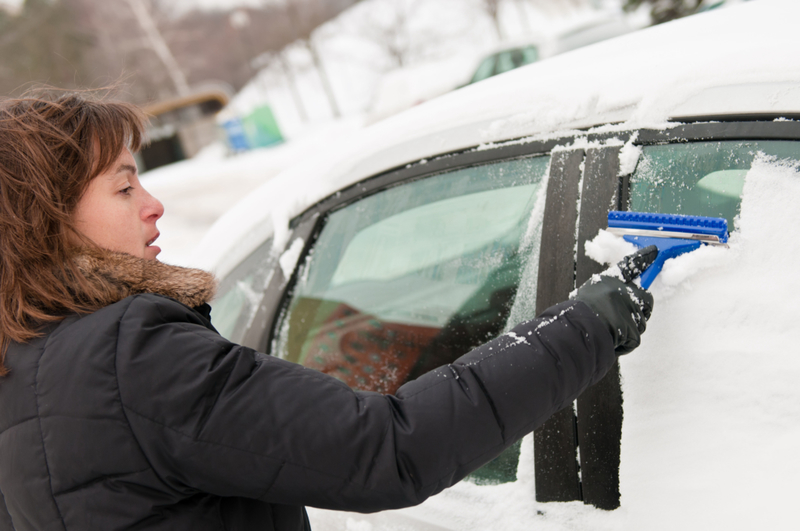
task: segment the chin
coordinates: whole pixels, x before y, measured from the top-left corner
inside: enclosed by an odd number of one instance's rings
[[[158,246],[149,246],[145,248],[142,258],[150,260],[157,260],[157,255],[160,254],[161,250]]]

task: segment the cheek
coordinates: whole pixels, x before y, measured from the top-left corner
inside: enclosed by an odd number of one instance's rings
[[[81,234],[99,245],[104,246],[113,225],[113,219],[102,205],[89,205],[76,211],[76,227]]]
[[[90,198],[85,201],[81,200],[75,213],[75,221],[77,230],[83,235],[99,246],[112,250],[130,252],[129,243],[137,239],[136,222],[137,214],[128,205]]]

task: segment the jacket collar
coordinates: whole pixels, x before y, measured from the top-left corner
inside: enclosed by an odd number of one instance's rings
[[[191,308],[197,307],[207,303],[213,298],[216,288],[216,279],[211,273],[197,269],[188,268],[165,264],[154,260],[148,260],[121,253],[98,249],[82,249],[75,259],[78,267],[87,280],[103,293],[104,305],[110,305],[132,295],[147,293],[160,294],[174,299]]]

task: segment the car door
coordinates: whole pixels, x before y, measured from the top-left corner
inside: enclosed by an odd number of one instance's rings
[[[568,297],[577,284],[601,269],[576,250],[576,238],[587,238],[604,226],[609,205],[619,203],[619,142],[583,150],[586,138],[566,137],[545,142],[517,143],[447,155],[380,175],[341,192],[295,219],[289,245],[281,257],[270,252],[271,240],[264,243],[223,281],[220,313],[229,313],[220,330],[232,339],[337,377],[356,389],[391,393],[406,381],[453,359]],[[534,436],[537,501],[582,500],[610,510],[619,505],[618,479],[621,400],[617,367],[581,398],[578,416],[571,407],[553,416]],[[493,484],[515,480],[520,450],[518,445],[470,477],[476,483]],[[256,305],[253,293],[266,286],[263,300]],[[586,448],[578,462],[578,430]]]
[[[290,240],[283,255],[272,254],[269,240],[249,259],[250,267],[224,281],[229,287],[223,296],[236,300],[238,333],[244,343],[331,374],[358,389],[391,393],[406,380],[448,361],[568,296],[570,291],[604,267],[589,258],[582,243],[593,238],[605,224],[610,208],[726,217],[734,230],[743,177],[757,155],[799,160],[796,122],[692,123],[667,129],[574,136],[546,142],[517,143],[447,155],[381,174],[336,194],[293,220]],[[586,391],[573,407],[559,412],[533,435],[537,502],[580,500],[604,509],[618,508],[622,403],[619,367],[615,366],[601,382]],[[519,445],[469,479],[476,484],[494,484],[515,481],[520,452]]]
[[[272,354],[327,373],[360,390],[391,393],[408,380],[452,360],[505,331],[518,322],[535,317],[540,245],[551,150],[554,140],[450,155],[385,173],[352,187],[307,211],[294,221],[288,248],[302,249],[295,267],[275,267],[249,327],[240,334],[243,342]],[[519,445],[471,477],[475,483],[495,483],[515,480]]]
[[[599,230],[607,227],[607,213],[611,209],[726,218],[730,231],[737,231],[737,221],[745,177],[755,160],[764,158],[796,164],[800,157],[800,127],[795,121],[755,121],[702,122],[679,125],[665,129],[587,135],[582,174],[566,172],[564,179],[568,184],[556,189],[551,181],[550,193],[574,197],[577,178],[581,178],[580,209],[577,220],[569,202],[561,203],[568,214],[561,212],[552,220],[546,212],[542,249],[549,248],[548,232],[563,224],[558,236],[558,249],[575,248],[575,287],[606,267],[587,257],[585,242],[594,238]],[[560,501],[581,500],[602,509],[616,509],[620,504],[619,480],[623,410],[619,363],[602,380],[587,390],[577,399],[574,410],[566,409],[556,414],[535,433],[536,497],[538,501]],[[540,281],[556,278],[562,272],[561,284],[547,300],[543,286],[539,293],[542,311],[549,304],[563,299],[569,286],[569,257],[550,253],[550,272],[546,268],[547,253],[543,251]]]

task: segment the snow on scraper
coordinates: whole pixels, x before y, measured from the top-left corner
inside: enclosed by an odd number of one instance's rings
[[[611,211],[608,215],[608,232],[621,236],[627,241],[642,249],[651,246],[657,246],[658,255],[654,262],[640,276],[642,288],[648,289],[661,270],[666,260],[697,249],[702,245],[718,245],[727,246],[728,235],[727,220],[723,218],[653,213]]]

